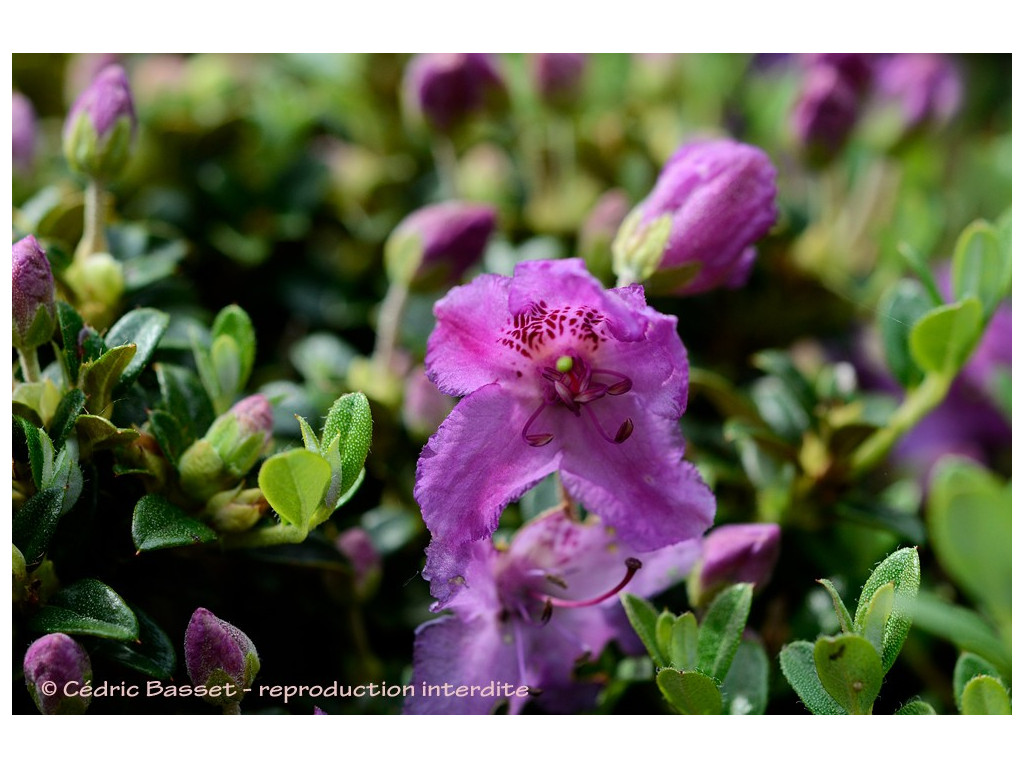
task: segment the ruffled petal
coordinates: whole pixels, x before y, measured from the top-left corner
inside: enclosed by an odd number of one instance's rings
[[[570,493],[615,530],[620,540],[642,552],[656,549],[699,536],[710,526],[714,517],[715,499],[693,466],[682,460],[684,445],[675,420],[670,422],[637,409],[632,415],[634,427],[632,435],[622,444],[612,444],[602,440],[578,440],[564,446],[561,468],[563,482]]]
[[[519,434],[531,413],[497,383],[479,389],[460,402],[423,449],[417,465],[417,478],[414,495],[421,507],[423,518],[433,537],[428,550],[424,577],[431,581],[431,592],[443,603],[451,596],[452,580],[463,578],[469,543],[489,537],[496,529],[501,511],[510,501],[515,500],[558,467],[559,452],[555,444],[539,447],[529,446]]]
[[[428,375],[441,391],[452,396],[465,395],[487,384],[505,379],[510,375],[516,353],[499,342],[501,332],[509,319],[508,300],[510,277],[487,274],[478,277],[468,285],[456,287],[435,304],[434,311],[437,323],[428,341],[425,364]]]

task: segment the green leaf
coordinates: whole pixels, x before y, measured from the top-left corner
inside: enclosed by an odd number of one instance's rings
[[[63,359],[69,382],[74,382],[78,380],[79,367],[81,359],[79,352],[78,341],[79,334],[84,326],[84,322],[72,306],[63,301],[57,301],[57,315],[60,328]]]
[[[878,565],[869,577],[862,590],[854,618],[856,631],[863,633],[868,610],[876,592],[891,581],[894,587],[893,607],[883,631],[881,661],[883,674],[891,668],[909,632],[912,621],[912,606],[920,584],[920,561],[915,548],[903,548],[895,552]]]
[[[993,665],[976,654],[965,652],[960,655],[955,666],[953,678],[953,688],[956,705],[960,710],[963,692],[968,682],[978,676],[985,675],[998,679],[1000,675]]]
[[[797,397],[782,380],[773,376],[766,376],[755,381],[751,388],[751,396],[762,418],[776,434],[795,443],[810,426],[810,416]]]
[[[304,446],[308,450],[317,453],[321,453],[321,447],[318,439],[314,431],[302,416],[296,414],[295,417],[299,423]]]
[[[918,384],[922,377],[922,372],[915,364],[910,352],[909,341],[911,330],[919,319],[934,307],[932,299],[920,283],[914,280],[904,279],[891,286],[881,298],[878,309],[879,327],[887,367],[897,381],[905,388]]]
[[[300,448],[272,456],[263,463],[258,476],[259,486],[272,507],[285,522],[305,530],[322,504],[331,480],[331,469],[327,461],[315,453]]]
[[[192,442],[186,433],[186,429],[171,413],[161,410],[154,410],[149,413],[148,429],[157,441],[162,452],[172,465],[177,465],[181,455]]]
[[[769,660],[766,652],[760,643],[747,640],[742,640],[721,688],[724,704],[724,712],[731,715],[764,714],[767,707],[769,678]]]
[[[112,422],[105,418],[89,414],[81,414],[76,421],[76,432],[82,454],[86,456],[97,450],[107,449],[130,443],[139,438],[139,434],[136,430],[116,427]]]
[[[658,614],[653,605],[643,598],[627,593],[622,593],[620,598],[628,619],[653,660],[658,667],[664,667],[668,664],[657,643],[656,627],[658,619]]]
[[[824,587],[829,593],[832,599],[839,623],[840,629],[845,633],[853,631],[854,624],[851,616],[836,588],[830,580],[826,579],[821,579],[817,582]]]
[[[846,634],[832,638],[824,637],[818,639],[814,646],[814,659],[818,677],[827,693],[849,714],[870,714],[875,699],[880,691],[883,675],[880,657],[870,642],[857,635]]]
[[[752,356],[752,361],[755,366],[766,373],[770,374],[781,382],[806,413],[810,414],[817,404],[817,396],[812,385],[803,374],[798,370],[789,354],[778,350],[764,350]]]
[[[712,603],[701,624],[698,634],[698,669],[719,681],[724,679],[739,645],[751,606],[753,585],[746,583],[732,585],[721,592]]]
[[[956,375],[973,351],[983,329],[981,304],[977,299],[969,298],[953,304],[942,306],[928,312],[915,323],[910,333],[910,349],[913,360],[923,371],[937,373],[952,377]]]
[[[372,420],[369,403],[365,395],[360,392],[343,395],[336,400],[328,414],[321,438],[321,445],[330,447],[336,438],[340,441],[338,447],[341,462],[342,474],[340,486],[337,490],[339,496],[344,494],[352,486],[362,469],[369,451],[372,438]]]
[[[915,627],[947,640],[962,650],[977,654],[993,664],[1005,678],[1009,678],[1011,669],[1011,658],[1009,640],[1004,642],[978,614],[960,606],[949,604],[931,593],[921,592],[913,605],[913,618]]]
[[[19,424],[25,437],[33,481],[37,489],[42,490],[45,486],[44,478],[52,474],[54,454],[53,445],[45,431],[35,426],[23,417],[15,416],[14,420]]]
[[[672,626],[670,640],[668,647],[668,656],[671,666],[680,670],[696,670],[698,663],[698,624],[695,616],[692,612],[687,612],[676,618]]]
[[[78,581],[57,593],[30,621],[30,628],[43,633],[60,632],[73,635],[87,635],[123,641],[136,641],[139,636],[139,623],[133,612],[111,588],[99,581],[87,578]]]
[[[932,706],[926,702],[919,699],[915,699],[907,703],[893,714],[900,715],[934,715],[937,713]]]
[[[861,632],[862,636],[870,642],[880,656],[884,651],[883,639],[886,625],[893,609],[895,596],[895,587],[891,582],[884,585],[874,593],[865,612]]]
[[[63,445],[65,440],[73,428],[78,417],[83,411],[86,399],[85,395],[80,389],[71,389],[62,398],[52,418],[49,432],[54,446],[58,451]]]
[[[128,312],[110,329],[105,338],[106,345],[111,349],[134,344],[136,348],[135,354],[121,374],[118,385],[124,388],[136,380],[150,360],[171,319],[166,313],[150,308],[142,308]]]
[[[213,406],[202,385],[194,373],[187,368],[161,363],[154,366],[156,371],[162,397],[160,409],[174,415],[186,433],[186,444],[190,444],[206,432],[214,418]]]
[[[173,676],[176,669],[177,660],[174,645],[165,632],[146,614],[135,606],[131,606],[139,623],[139,631],[138,642],[117,642],[106,639],[97,640],[94,644],[93,656],[104,656],[154,679],[167,680]]]
[[[832,715],[845,714],[843,710],[824,688],[818,676],[814,659],[814,645],[807,641],[800,640],[782,647],[779,658],[781,668],[786,679],[811,713],[818,715]]]
[[[667,667],[659,672],[656,679],[659,688],[672,706],[682,714],[699,715],[707,715],[722,714],[722,697],[714,680],[696,671],[681,672]]]
[[[958,239],[954,252],[952,266],[952,283],[954,297],[959,300],[972,297],[980,300],[985,317],[989,317],[999,303],[1009,293],[1012,271],[1010,252],[1002,247],[998,231],[986,221],[975,221],[965,228]]]
[[[215,318],[211,333],[216,344],[217,337],[229,337],[234,343],[238,358],[238,385],[239,391],[243,388],[251,375],[256,353],[256,335],[251,321],[248,315],[240,306],[233,304],[222,309]],[[214,356],[215,365],[218,359]]]
[[[1006,690],[997,679],[984,675],[972,679],[965,687],[961,699],[961,710],[963,715],[1011,715],[1011,703],[1010,698]]]
[[[1002,624],[1009,626],[1011,611],[1012,528],[1011,487],[986,469],[966,459],[950,457],[939,464],[934,471],[928,498],[926,517],[929,536],[940,564],[961,589],[976,602],[987,607]]]
[[[670,649],[672,632],[675,621],[675,615],[666,609],[663,609],[657,620],[655,628],[656,641],[662,656],[671,661]]]
[[[212,529],[195,519],[161,496],[154,494],[148,494],[140,499],[135,506],[132,522],[132,539],[138,552],[206,543],[214,540],[218,537]]]
[[[12,523],[12,537],[14,545],[21,551],[26,561],[35,562],[44,555],[61,516],[65,491],[64,487],[51,487],[38,492],[30,498],[14,516]]]
[[[88,400],[90,412],[97,415],[106,416],[104,412],[109,406],[114,388],[132,361],[136,353],[135,344],[128,344],[110,349],[95,361],[84,363],[80,369],[80,385]]]

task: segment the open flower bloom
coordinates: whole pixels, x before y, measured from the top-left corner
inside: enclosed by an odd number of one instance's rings
[[[405,699],[406,714],[487,714],[506,700],[512,713],[518,713],[531,699],[548,712],[574,712],[592,705],[599,686],[576,677],[577,662],[598,656],[607,644],[615,639],[627,644],[634,638],[616,594],[623,589],[642,596],[652,595],[684,579],[700,552],[700,541],[688,541],[643,555],[617,542],[614,534],[593,517],[580,524],[558,508],[530,521],[517,533],[506,549],[497,549],[489,540],[472,543],[466,571],[466,585],[449,604],[452,613],[418,627],[414,652],[413,695]],[[467,686],[462,695],[455,694],[459,686]]]
[[[714,515],[714,498],[692,465],[682,461],[685,445],[677,423],[686,405],[688,373],[686,352],[676,332],[676,320],[647,307],[641,286],[606,290],[586,271],[580,259],[519,263],[512,278],[484,274],[468,285],[455,288],[435,306],[437,325],[428,342],[427,373],[443,393],[464,397],[425,446],[418,462],[415,495],[432,538],[423,575],[431,582],[431,592],[443,605],[466,576],[467,565],[477,556],[475,542],[491,538],[503,507],[556,470],[569,494],[615,529],[622,543],[644,552],[696,537],[709,527]]]

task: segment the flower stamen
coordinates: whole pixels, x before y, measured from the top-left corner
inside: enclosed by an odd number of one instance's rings
[[[554,607],[578,608],[595,605],[617,594],[629,584],[635,574],[642,566],[641,560],[630,556],[624,561],[627,571],[623,578],[615,587],[596,597],[586,600],[568,600],[547,595],[532,593],[539,599],[543,599],[545,603],[542,619],[545,623],[549,620]]]

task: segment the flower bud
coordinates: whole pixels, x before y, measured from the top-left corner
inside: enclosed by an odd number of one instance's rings
[[[13,167],[20,172],[24,173],[31,169],[34,160],[36,139],[36,117],[34,109],[29,99],[19,92],[12,92],[12,159]]]
[[[767,155],[760,149],[728,139],[693,142],[680,148],[664,166],[650,195],[636,207],[623,224],[613,244],[613,265],[621,283],[648,280],[652,292],[688,295],[701,293],[722,286],[737,288],[747,281],[756,253],[752,244],[770,230],[776,219],[776,171]]]
[[[260,668],[260,664],[256,648],[247,635],[234,626],[220,619],[208,610],[200,607],[193,614],[186,630],[184,647],[187,672],[194,685],[210,687],[222,686],[221,694],[204,696],[204,700],[211,704],[226,707],[240,702],[244,695],[244,689],[252,684]]]
[[[210,525],[218,532],[229,533],[241,532],[250,529],[270,506],[259,488],[251,488],[245,489],[233,488],[213,495],[207,503],[204,511]]]
[[[19,349],[33,349],[50,340],[56,327],[56,314],[54,282],[50,264],[35,238],[30,235],[12,245],[12,315],[13,345]]]
[[[353,570],[355,592],[361,598],[366,598],[375,588],[379,581],[381,573],[381,557],[368,533],[364,529],[356,527],[348,530],[340,534],[336,539],[335,544],[338,550],[349,559]]]
[[[829,68],[835,71],[845,84],[851,87],[859,97],[863,97],[870,90],[874,76],[874,66],[871,55],[860,53],[812,53],[803,55],[801,59],[808,73],[821,68]]]
[[[962,96],[962,85],[959,73],[951,58],[940,54],[915,53],[893,55],[880,66],[879,77],[879,89],[884,96],[899,103],[902,109],[905,129],[911,130],[930,122],[941,126],[954,116],[960,107]]]
[[[26,651],[23,664],[24,676],[29,693],[41,714],[83,714],[89,706],[91,696],[78,695],[80,688],[92,681],[91,662],[85,649],[68,635],[61,633],[52,633],[37,639]]]
[[[506,96],[505,86],[495,58],[489,54],[475,53],[423,53],[414,57],[407,66],[403,83],[404,99],[407,109],[423,118],[430,127],[443,133],[448,133],[475,114],[497,108]]]
[[[125,164],[136,128],[136,120],[129,84],[124,70],[119,64],[111,64],[103,69],[88,88],[76,100],[65,122],[63,137],[64,154],[73,170],[94,178],[104,180],[116,177]]]
[[[571,108],[578,100],[580,95],[587,62],[586,53],[538,53],[530,57],[531,73],[535,89],[541,101],[552,108],[561,109]]]
[[[198,500],[205,500],[235,484],[250,470],[269,445],[273,421],[273,413],[270,403],[264,395],[256,394],[241,400],[214,421],[203,438],[192,444],[181,457],[178,465],[182,487],[189,495]]]
[[[490,206],[454,201],[423,207],[409,215],[396,227],[385,248],[386,267],[391,280],[409,283],[415,288],[422,289],[438,288],[457,283],[468,268],[481,258],[496,223],[496,211]]]
[[[724,525],[713,530],[703,539],[701,559],[692,572],[688,586],[691,602],[697,605],[707,605],[722,588],[738,583],[753,583],[756,589],[762,589],[769,580],[779,555],[781,530],[775,523],[760,524],[742,524]]]
[[[835,156],[845,144],[860,115],[861,100],[855,89],[842,75],[839,69],[827,66],[818,66],[809,73],[803,86],[791,116],[791,122],[794,133],[807,157],[814,162],[826,162]]]

